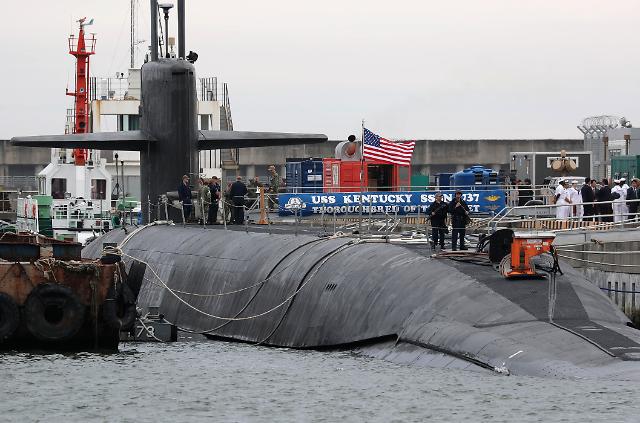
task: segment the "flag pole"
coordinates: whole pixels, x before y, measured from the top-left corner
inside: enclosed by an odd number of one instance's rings
[[[360,186],[359,209],[359,226],[358,230],[360,239],[362,237],[362,230],[363,210],[363,206],[362,199],[364,188],[364,127],[365,122],[363,118],[361,124],[361,147],[360,170]]]

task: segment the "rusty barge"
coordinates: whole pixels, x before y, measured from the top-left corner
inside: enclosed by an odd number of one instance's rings
[[[141,277],[136,278],[131,272],[127,275],[119,256],[115,254],[106,254],[95,260],[80,259],[82,245],[31,234],[5,233],[0,236],[0,350],[22,350],[27,349],[61,351],[117,351],[120,331],[129,329],[136,321],[136,299]]]

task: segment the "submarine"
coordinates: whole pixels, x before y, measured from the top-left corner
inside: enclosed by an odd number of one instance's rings
[[[139,308],[159,307],[165,318],[182,330],[202,334],[210,338],[289,348],[351,349],[360,354],[407,364],[494,372],[500,374],[626,380],[640,380],[640,333],[600,290],[567,263],[558,260],[547,238],[545,254],[521,255],[516,246],[537,247],[535,234],[519,240],[516,234],[493,235],[473,253],[437,254],[421,245],[391,243],[389,239],[368,239],[357,236],[316,234],[310,231],[274,230],[173,225],[165,221],[150,222],[145,211],[143,226],[108,232],[83,249],[82,257],[96,259],[115,252],[131,267],[145,268],[137,299]],[[198,131],[195,121],[195,85],[193,65],[184,59],[184,1],[179,1],[179,59],[158,58],[157,45],[152,47],[152,60],[142,67],[142,130],[129,132],[12,138],[13,145],[141,150],[143,196],[150,202],[171,190],[184,172],[197,170],[197,149],[323,142],[327,137],[320,134],[294,134]],[[510,277],[501,266],[508,256],[530,260],[520,277]],[[157,3],[151,0],[152,39],[157,41]]]
[[[187,331],[203,334],[210,338],[238,341],[278,347],[325,349],[352,348],[365,355],[418,365],[484,370],[509,374],[571,378],[601,378],[640,380],[640,333],[600,290],[569,265],[560,262],[561,273],[510,280],[474,253],[440,257],[427,248],[415,244],[399,245],[378,239],[362,239],[351,236],[324,236],[260,230],[228,229],[152,224],[126,233],[121,230],[111,231],[82,250],[86,259],[102,256],[102,242],[119,244],[124,258],[147,265],[144,283],[137,299],[140,306],[159,306],[168,321]]]

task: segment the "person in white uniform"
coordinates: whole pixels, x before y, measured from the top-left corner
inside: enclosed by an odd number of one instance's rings
[[[613,198],[612,209],[613,207],[614,221],[616,223],[624,221],[624,206],[626,206],[626,190],[623,190],[621,181],[617,179],[614,180],[614,185],[611,190],[611,194]]]
[[[571,216],[578,220],[582,220],[583,213],[583,209],[581,191],[577,188],[578,181],[573,179],[572,185],[569,189],[569,197],[572,203],[571,210]]]
[[[621,178],[620,180],[620,184],[622,188],[622,192],[624,193],[624,201],[622,207],[621,206],[622,212],[623,220],[627,220],[629,213],[629,207],[626,201],[629,188],[628,184],[626,182],[626,178]]]
[[[570,213],[570,207],[571,201],[568,195],[568,189],[566,188],[567,182],[566,180],[559,181],[560,185],[556,189],[555,193],[556,203],[556,218],[560,220],[565,220],[569,217]]]

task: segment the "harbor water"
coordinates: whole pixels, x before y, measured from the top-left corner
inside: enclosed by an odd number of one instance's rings
[[[0,355],[0,422],[7,422],[264,422],[268,421],[289,422],[463,422],[640,422],[640,386],[623,382],[549,379],[501,375],[485,372],[415,367],[357,355],[349,351],[328,352],[291,350],[216,341],[197,341],[187,339],[171,344],[123,344],[116,354],[54,354],[4,353]]]

